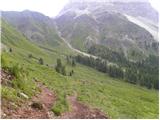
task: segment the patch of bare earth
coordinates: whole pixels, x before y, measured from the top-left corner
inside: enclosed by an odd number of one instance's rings
[[[3,113],[5,113],[7,118],[12,118],[16,119],[16,118],[33,119],[43,119],[52,118],[53,116],[52,111],[51,113],[51,108],[56,100],[56,98],[54,94],[45,86],[39,83],[38,82],[39,86],[41,92],[35,96],[33,96],[31,100],[28,101],[16,109],[15,110],[11,110],[9,106],[9,105],[3,109],[3,106],[2,109]]]
[[[59,118],[64,119],[107,119],[106,115],[101,111],[100,110],[95,108],[91,108],[86,105],[82,104],[81,102],[77,101],[77,97],[75,96],[68,96],[68,100],[71,106],[71,111],[63,113]]]
[[[11,86],[11,83],[10,83],[14,78],[13,74],[12,76],[11,73],[9,71],[1,69],[0,72],[0,81],[1,85]]]
[[[47,119],[51,118],[70,119],[107,119],[106,115],[101,111],[99,109],[91,108],[88,106],[82,103],[77,100],[77,95],[72,96],[68,96],[67,99],[68,100],[72,110],[64,113],[63,112],[61,116],[57,117],[55,117],[53,111],[52,113],[51,109],[56,100],[56,98],[55,94],[44,85],[41,83],[37,81],[36,81],[40,90],[40,93],[35,96],[34,96],[29,100],[24,103],[19,103],[20,105],[13,104],[15,103],[11,101],[6,101],[6,100],[2,98],[2,110],[1,112],[2,118],[8,118],[21,119],[19,118],[28,119]],[[2,85],[7,85],[12,86],[9,84],[12,79],[13,81],[14,76],[12,76],[6,71],[1,70],[1,81]]]

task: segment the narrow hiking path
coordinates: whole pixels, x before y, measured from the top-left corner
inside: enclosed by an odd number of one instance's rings
[[[25,119],[42,119],[53,118],[53,112],[52,114],[51,109],[56,100],[56,96],[54,95],[52,91],[50,91],[47,87],[40,83],[38,83],[38,87],[40,88],[40,93],[35,96],[32,97],[32,99],[23,104],[20,108],[19,106],[16,110],[10,110],[10,108],[5,108],[3,109],[2,107],[2,111],[6,114],[7,118],[11,118],[18,119],[22,118]],[[36,104],[37,103],[39,104]]]
[[[5,107],[2,107],[2,111],[6,114],[6,117],[2,117],[2,118],[13,119],[56,119],[54,118],[63,119],[107,119],[106,115],[98,109],[94,108],[91,108],[84,104],[78,101],[77,100],[77,96],[68,96],[67,99],[71,108],[71,111],[68,111],[64,113],[63,112],[61,116],[56,117],[52,111],[51,110],[52,107],[56,100],[56,96],[45,86],[41,84],[39,84],[39,89],[40,87],[41,92],[35,96],[32,97],[32,99],[25,103],[20,107],[19,107],[15,110],[10,109],[10,107],[9,106],[4,108]],[[41,109],[31,107],[33,103],[41,103],[42,107]]]
[[[106,115],[98,109],[94,108],[94,109],[89,107],[86,105],[78,101],[77,100],[77,96],[75,95],[73,96],[68,96],[67,99],[69,102],[71,109],[71,111],[66,112],[62,114],[59,118],[62,119],[106,119],[109,117],[106,117]]]
[[[84,104],[77,100],[77,95],[75,91],[75,94],[71,96],[67,96],[67,99],[66,99],[69,103],[71,110],[72,111],[68,111],[61,114],[61,116],[56,117],[52,111],[51,112],[52,107],[56,101],[56,95],[43,84],[40,82],[36,80],[35,81],[40,92],[31,98],[19,104],[12,102],[12,100],[8,101],[2,98],[1,110],[1,114],[3,119],[44,119],[54,119],[56,118],[65,119],[104,119],[108,118],[105,114],[98,109],[92,108]],[[8,73],[2,70],[3,71],[1,75],[2,81],[0,82],[4,84],[2,85],[8,85],[8,81],[14,76],[12,76]],[[13,106],[16,106],[14,109]]]

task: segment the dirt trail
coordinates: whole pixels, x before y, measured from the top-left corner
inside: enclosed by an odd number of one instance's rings
[[[56,100],[56,98],[54,94],[45,86],[39,83],[38,82],[39,86],[39,87],[41,91],[41,92],[35,96],[34,97],[19,108],[15,110],[10,110],[10,109],[9,107],[6,111],[5,108],[3,112],[6,114],[7,118],[12,118],[17,119],[15,118],[31,119],[44,119],[51,118],[53,117],[53,113],[49,110],[51,110],[51,108]],[[36,103],[36,102],[41,103],[42,107],[42,109],[39,109],[31,107],[31,106],[33,102]]]
[[[54,104],[56,100],[56,98],[55,94],[44,85],[41,83],[37,81],[36,82],[38,85],[39,90],[40,88],[40,93],[34,96],[29,100],[24,103],[20,103],[20,107],[13,103],[15,102],[10,101],[6,101],[6,100],[2,98],[2,106],[0,105],[2,108],[1,115],[2,115],[1,117],[6,119],[22,119],[20,118],[27,119],[48,119],[52,118],[69,119],[95,119],[95,118],[99,119],[103,119],[107,118],[104,113],[103,114],[100,110],[91,108],[78,101],[77,100],[77,94],[75,93],[76,94],[72,96],[68,96],[67,99],[72,110],[64,113],[63,112],[61,116],[57,117],[54,114],[51,110],[51,109]],[[9,74],[5,72],[0,72],[3,74],[0,76],[2,79],[1,83],[2,82],[11,80],[8,78],[12,78]],[[13,106],[17,106],[16,108],[13,108]],[[4,83],[3,85],[5,85]]]
[[[77,100],[77,96],[75,95],[73,96],[68,96],[68,98],[67,98],[71,106],[71,111],[63,113],[59,118],[62,119],[107,119],[106,115],[98,109],[89,108],[89,107],[83,104],[78,101]]]

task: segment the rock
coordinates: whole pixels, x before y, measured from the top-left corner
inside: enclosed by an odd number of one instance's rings
[[[14,107],[17,108],[18,106],[13,102],[9,103]]]
[[[22,93],[19,93],[18,96],[21,97],[26,98],[24,99],[29,99],[29,98],[26,94]]]
[[[5,117],[6,115],[3,110],[2,112],[1,110],[1,117]]]
[[[54,113],[52,111],[48,111],[47,114],[47,115],[49,119],[53,119],[54,117]]]
[[[52,96],[52,94],[50,93],[47,94],[50,96]]]
[[[0,117],[5,118],[7,115],[4,113],[2,113],[2,116]]]

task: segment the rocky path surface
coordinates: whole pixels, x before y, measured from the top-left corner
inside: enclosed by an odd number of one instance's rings
[[[71,106],[71,111],[63,113],[59,118],[62,119],[107,119],[106,115],[98,109],[94,109],[89,107],[78,101],[77,102],[77,97],[75,96],[68,96],[68,98],[67,98],[69,102],[69,103]]]
[[[69,103],[71,110],[63,113],[62,112],[61,116],[56,117],[52,111],[51,110],[51,109],[56,101],[56,97],[53,91],[49,90],[45,85],[40,82],[36,81],[37,84],[40,91],[40,92],[24,103],[24,102],[19,106],[15,105],[14,102],[10,101],[6,101],[6,100],[2,98],[1,111],[2,118],[9,119],[53,119],[57,118],[62,119],[104,119],[108,118],[103,112],[98,109],[92,108],[84,104],[77,100],[77,94],[70,96],[67,97],[67,100]],[[14,76],[12,76],[8,73],[3,71],[1,71],[1,74],[2,82],[8,83],[4,81],[12,80],[10,79]],[[15,110],[14,108],[13,110],[13,106],[16,106]],[[5,85],[7,84],[3,84],[1,85]]]
[[[51,112],[51,108],[56,100],[56,98],[54,94],[45,86],[39,83],[39,87],[41,92],[35,96],[33,96],[33,98],[27,102],[22,105],[22,107],[17,108],[19,109],[14,110],[10,110],[10,108],[6,109],[8,108],[3,109],[2,107],[3,112],[6,114],[7,118],[11,118],[18,119],[22,118],[25,119],[44,119],[51,118],[53,117],[53,113]]]

